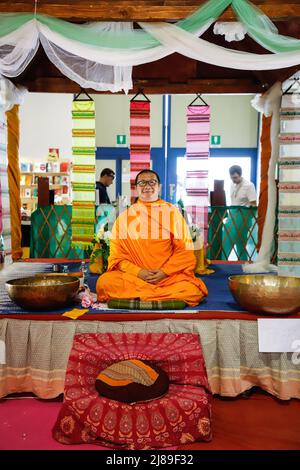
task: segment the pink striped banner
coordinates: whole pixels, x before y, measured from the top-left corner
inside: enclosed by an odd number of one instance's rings
[[[192,105],[187,107],[187,126],[186,149],[187,166],[186,175],[186,208],[187,212],[190,216],[192,223],[195,224],[204,231],[204,239],[206,244],[207,238],[208,212],[208,176],[210,125],[210,106],[202,106]]]

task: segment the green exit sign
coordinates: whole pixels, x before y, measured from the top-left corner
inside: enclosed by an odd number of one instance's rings
[[[211,135],[211,144],[212,148],[214,146],[221,146],[221,136],[219,135]]]
[[[118,146],[126,146],[126,135],[117,135],[117,137],[116,142]]]

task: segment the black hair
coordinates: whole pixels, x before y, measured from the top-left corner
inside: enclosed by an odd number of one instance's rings
[[[158,174],[154,171],[150,169],[143,169],[145,170],[141,170],[137,175],[135,179],[135,185],[137,185],[138,180],[139,176],[145,173],[153,173],[156,177],[158,181],[159,185],[160,183],[160,178]]]
[[[230,175],[232,175],[236,173],[240,176],[242,175],[242,168],[238,165],[234,165],[230,167],[229,170]]]
[[[100,177],[107,176],[113,176],[113,177],[115,176],[115,172],[111,169],[110,168],[106,168],[102,170],[100,176]]]

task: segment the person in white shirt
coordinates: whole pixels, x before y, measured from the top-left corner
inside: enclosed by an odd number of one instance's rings
[[[235,165],[229,168],[229,173],[232,181],[231,190],[231,205],[236,207],[232,207],[228,212],[228,218],[224,226],[223,239],[222,247],[225,255],[225,259],[230,259],[230,255],[232,251],[240,261],[245,261],[249,260],[248,253],[252,253],[254,249],[252,237],[253,237],[253,230],[251,230],[253,223],[253,210],[251,206],[256,206],[256,192],[254,184],[245,180],[242,176],[242,167]]]
[[[251,182],[249,182],[242,177],[242,169],[239,165],[235,165],[230,167],[229,171],[232,182],[231,189],[231,205],[236,206],[256,206],[256,192],[254,184]]]

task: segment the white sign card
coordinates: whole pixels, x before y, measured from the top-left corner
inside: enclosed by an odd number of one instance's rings
[[[295,352],[300,351],[300,319],[258,319],[258,332],[259,352]]]

